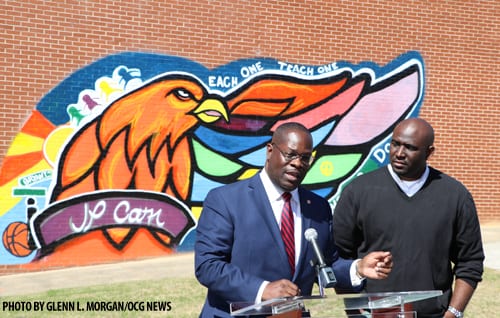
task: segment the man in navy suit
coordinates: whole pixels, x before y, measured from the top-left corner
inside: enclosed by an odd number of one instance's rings
[[[196,231],[197,235],[195,246],[195,274],[200,283],[208,288],[207,297],[200,317],[230,317],[230,303],[242,301],[259,302],[275,298],[310,295],[317,276],[315,269],[309,262],[317,259],[313,247],[306,240],[303,233],[306,229],[314,228],[318,234],[317,242],[327,265],[332,267],[337,281],[336,288],[343,291],[360,291],[365,277],[376,279],[386,278],[392,268],[392,255],[388,252],[379,251],[370,253],[360,260],[346,260],[339,257],[333,241],[331,208],[327,200],[299,186],[312,162],[313,141],[310,132],[300,123],[285,123],[276,129],[271,142],[267,144],[265,166],[260,173],[251,178],[211,190],[206,197]],[[282,225],[281,214],[285,201],[282,196],[285,191],[291,194],[292,225],[294,246],[290,262],[280,231]]]

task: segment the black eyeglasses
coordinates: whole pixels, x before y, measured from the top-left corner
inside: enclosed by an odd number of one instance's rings
[[[302,163],[307,165],[311,165],[314,160],[314,156],[311,154],[303,154],[291,153],[285,152],[281,149],[273,142],[272,141],[271,145],[276,147],[282,155],[286,162],[290,162],[298,158],[299,158]]]

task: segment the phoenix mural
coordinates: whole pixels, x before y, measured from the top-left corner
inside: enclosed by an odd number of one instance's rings
[[[8,150],[0,172],[0,230],[4,242],[0,252],[0,263],[7,265],[20,264],[27,268],[77,265],[163,255],[193,249],[196,224],[205,195],[211,188],[250,177],[264,165],[266,143],[270,142],[274,128],[286,121],[299,121],[311,130],[314,140],[315,161],[302,184],[327,199],[334,205],[344,185],[360,174],[387,164],[388,142],[393,127],[402,119],[418,115],[424,92],[424,73],[422,57],[416,52],[407,52],[383,67],[367,61],[356,65],[346,62],[336,62],[325,65],[298,65],[272,59],[242,59],[210,70],[200,64],[180,57],[132,52],[127,52],[105,57],[73,73],[41,99]]]

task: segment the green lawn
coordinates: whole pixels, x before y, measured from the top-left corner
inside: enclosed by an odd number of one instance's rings
[[[62,289],[24,296],[1,297],[0,311],[2,317],[177,317],[197,317],[204,301],[205,289],[193,278],[180,278],[112,284],[81,288]],[[466,317],[495,317],[500,310],[500,271],[486,269],[483,282],[479,286],[466,312]],[[307,306],[311,311],[313,317],[343,317],[341,298],[332,291],[328,290],[326,299],[308,302]],[[86,305],[100,306],[102,301],[108,304],[118,306],[118,302],[122,303],[129,302],[129,306],[135,305],[137,310],[113,311],[86,311]],[[32,306],[32,310],[21,312],[2,310],[8,304],[20,306],[23,301]],[[147,304],[152,305],[154,301],[170,310],[147,311]],[[34,302],[44,302],[44,311],[34,312]],[[58,306],[75,306],[74,310],[55,311]],[[76,307],[77,302],[83,310],[79,312]],[[138,307],[144,305],[144,310]],[[47,306],[52,309],[47,311]]]

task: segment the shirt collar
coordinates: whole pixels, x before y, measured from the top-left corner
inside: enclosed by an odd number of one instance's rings
[[[387,166],[390,174],[395,181],[399,187],[406,195],[410,197],[412,196],[422,188],[429,175],[429,168],[427,164],[425,170],[425,171],[419,179],[412,181],[405,181],[400,178],[393,170],[391,165],[390,164]]]
[[[271,202],[274,201],[282,200],[282,194],[286,191],[281,188],[280,187],[275,185],[271,180],[265,169],[263,168],[260,173],[260,178],[263,183],[265,191],[268,197]],[[299,202],[298,188],[295,189],[291,191],[289,191],[293,197],[290,198],[296,202]]]

